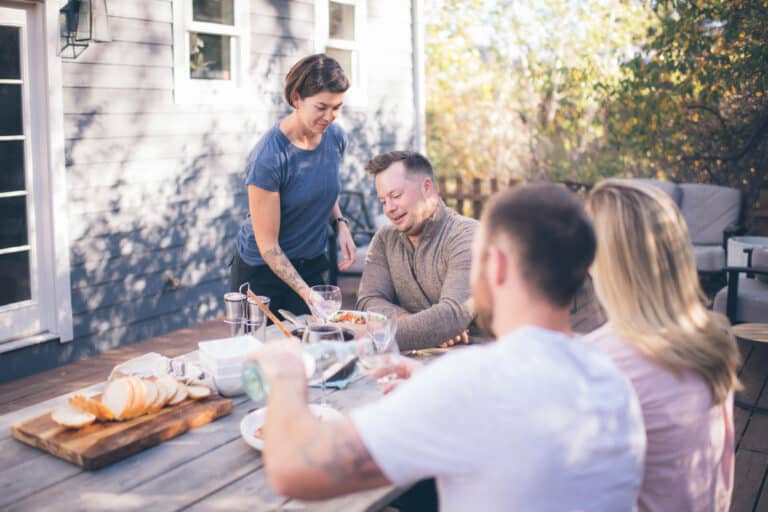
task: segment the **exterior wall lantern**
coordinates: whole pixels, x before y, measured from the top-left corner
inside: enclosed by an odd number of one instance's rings
[[[111,41],[108,22],[108,15],[106,5],[106,0],[67,0],[66,4],[59,10],[60,49],[59,54],[62,58],[75,59],[88,47],[91,42],[106,42]]]

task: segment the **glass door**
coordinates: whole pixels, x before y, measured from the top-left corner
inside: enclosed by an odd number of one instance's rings
[[[43,148],[35,138],[34,111],[30,102],[30,49],[32,24],[30,7],[2,5],[0,10],[0,342],[41,332],[46,328],[40,301],[40,266],[38,262],[35,197],[35,160],[40,158]],[[38,103],[45,103],[41,97]]]

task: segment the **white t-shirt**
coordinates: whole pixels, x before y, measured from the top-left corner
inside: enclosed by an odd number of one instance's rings
[[[388,479],[397,485],[405,485],[429,477],[436,477],[441,511],[495,510],[536,511],[634,511],[642,474],[645,439],[639,404],[629,382],[600,350],[581,339],[535,327],[523,327],[492,344],[470,347],[448,354],[422,370],[388,396],[352,412],[351,417],[362,440]]]

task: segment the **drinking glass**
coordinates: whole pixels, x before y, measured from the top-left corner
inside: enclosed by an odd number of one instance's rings
[[[331,342],[343,342],[343,333],[341,327],[333,324],[310,323],[305,329],[303,335],[302,343],[313,343],[326,341]]]
[[[385,367],[394,367],[394,356],[399,356],[399,348],[395,336],[397,328],[397,311],[393,309],[389,309],[376,313],[371,312],[367,315],[366,324],[366,329],[373,342],[375,354],[360,359],[360,363],[366,370],[371,371]],[[378,383],[385,383],[395,377],[394,373],[380,377]]]
[[[342,294],[341,290],[338,286],[330,285],[316,285],[311,287],[311,291],[313,295],[313,300],[310,300],[310,306],[312,313],[321,319],[324,323],[328,323],[330,319],[338,312],[341,307],[342,299]]]
[[[323,324],[311,323],[305,329],[302,342],[308,344],[322,342],[343,342],[343,332],[339,326],[327,323]],[[320,375],[320,385],[323,392],[320,402],[321,405],[328,405],[325,397],[326,385],[326,374]],[[324,367],[323,361],[316,361],[318,367]]]

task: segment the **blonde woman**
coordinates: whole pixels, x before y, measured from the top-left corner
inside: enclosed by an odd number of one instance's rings
[[[733,484],[734,441],[733,436],[733,392],[739,385],[737,374],[739,359],[738,349],[726,319],[705,308],[686,225],[674,203],[661,191],[651,186],[634,184],[621,180],[606,180],[597,185],[587,199],[587,209],[594,222],[598,243],[597,255],[592,271],[596,293],[607,314],[608,323],[586,337],[604,349],[632,382],[640,400],[647,434],[646,466],[638,503],[640,511],[725,511],[729,509]]]

